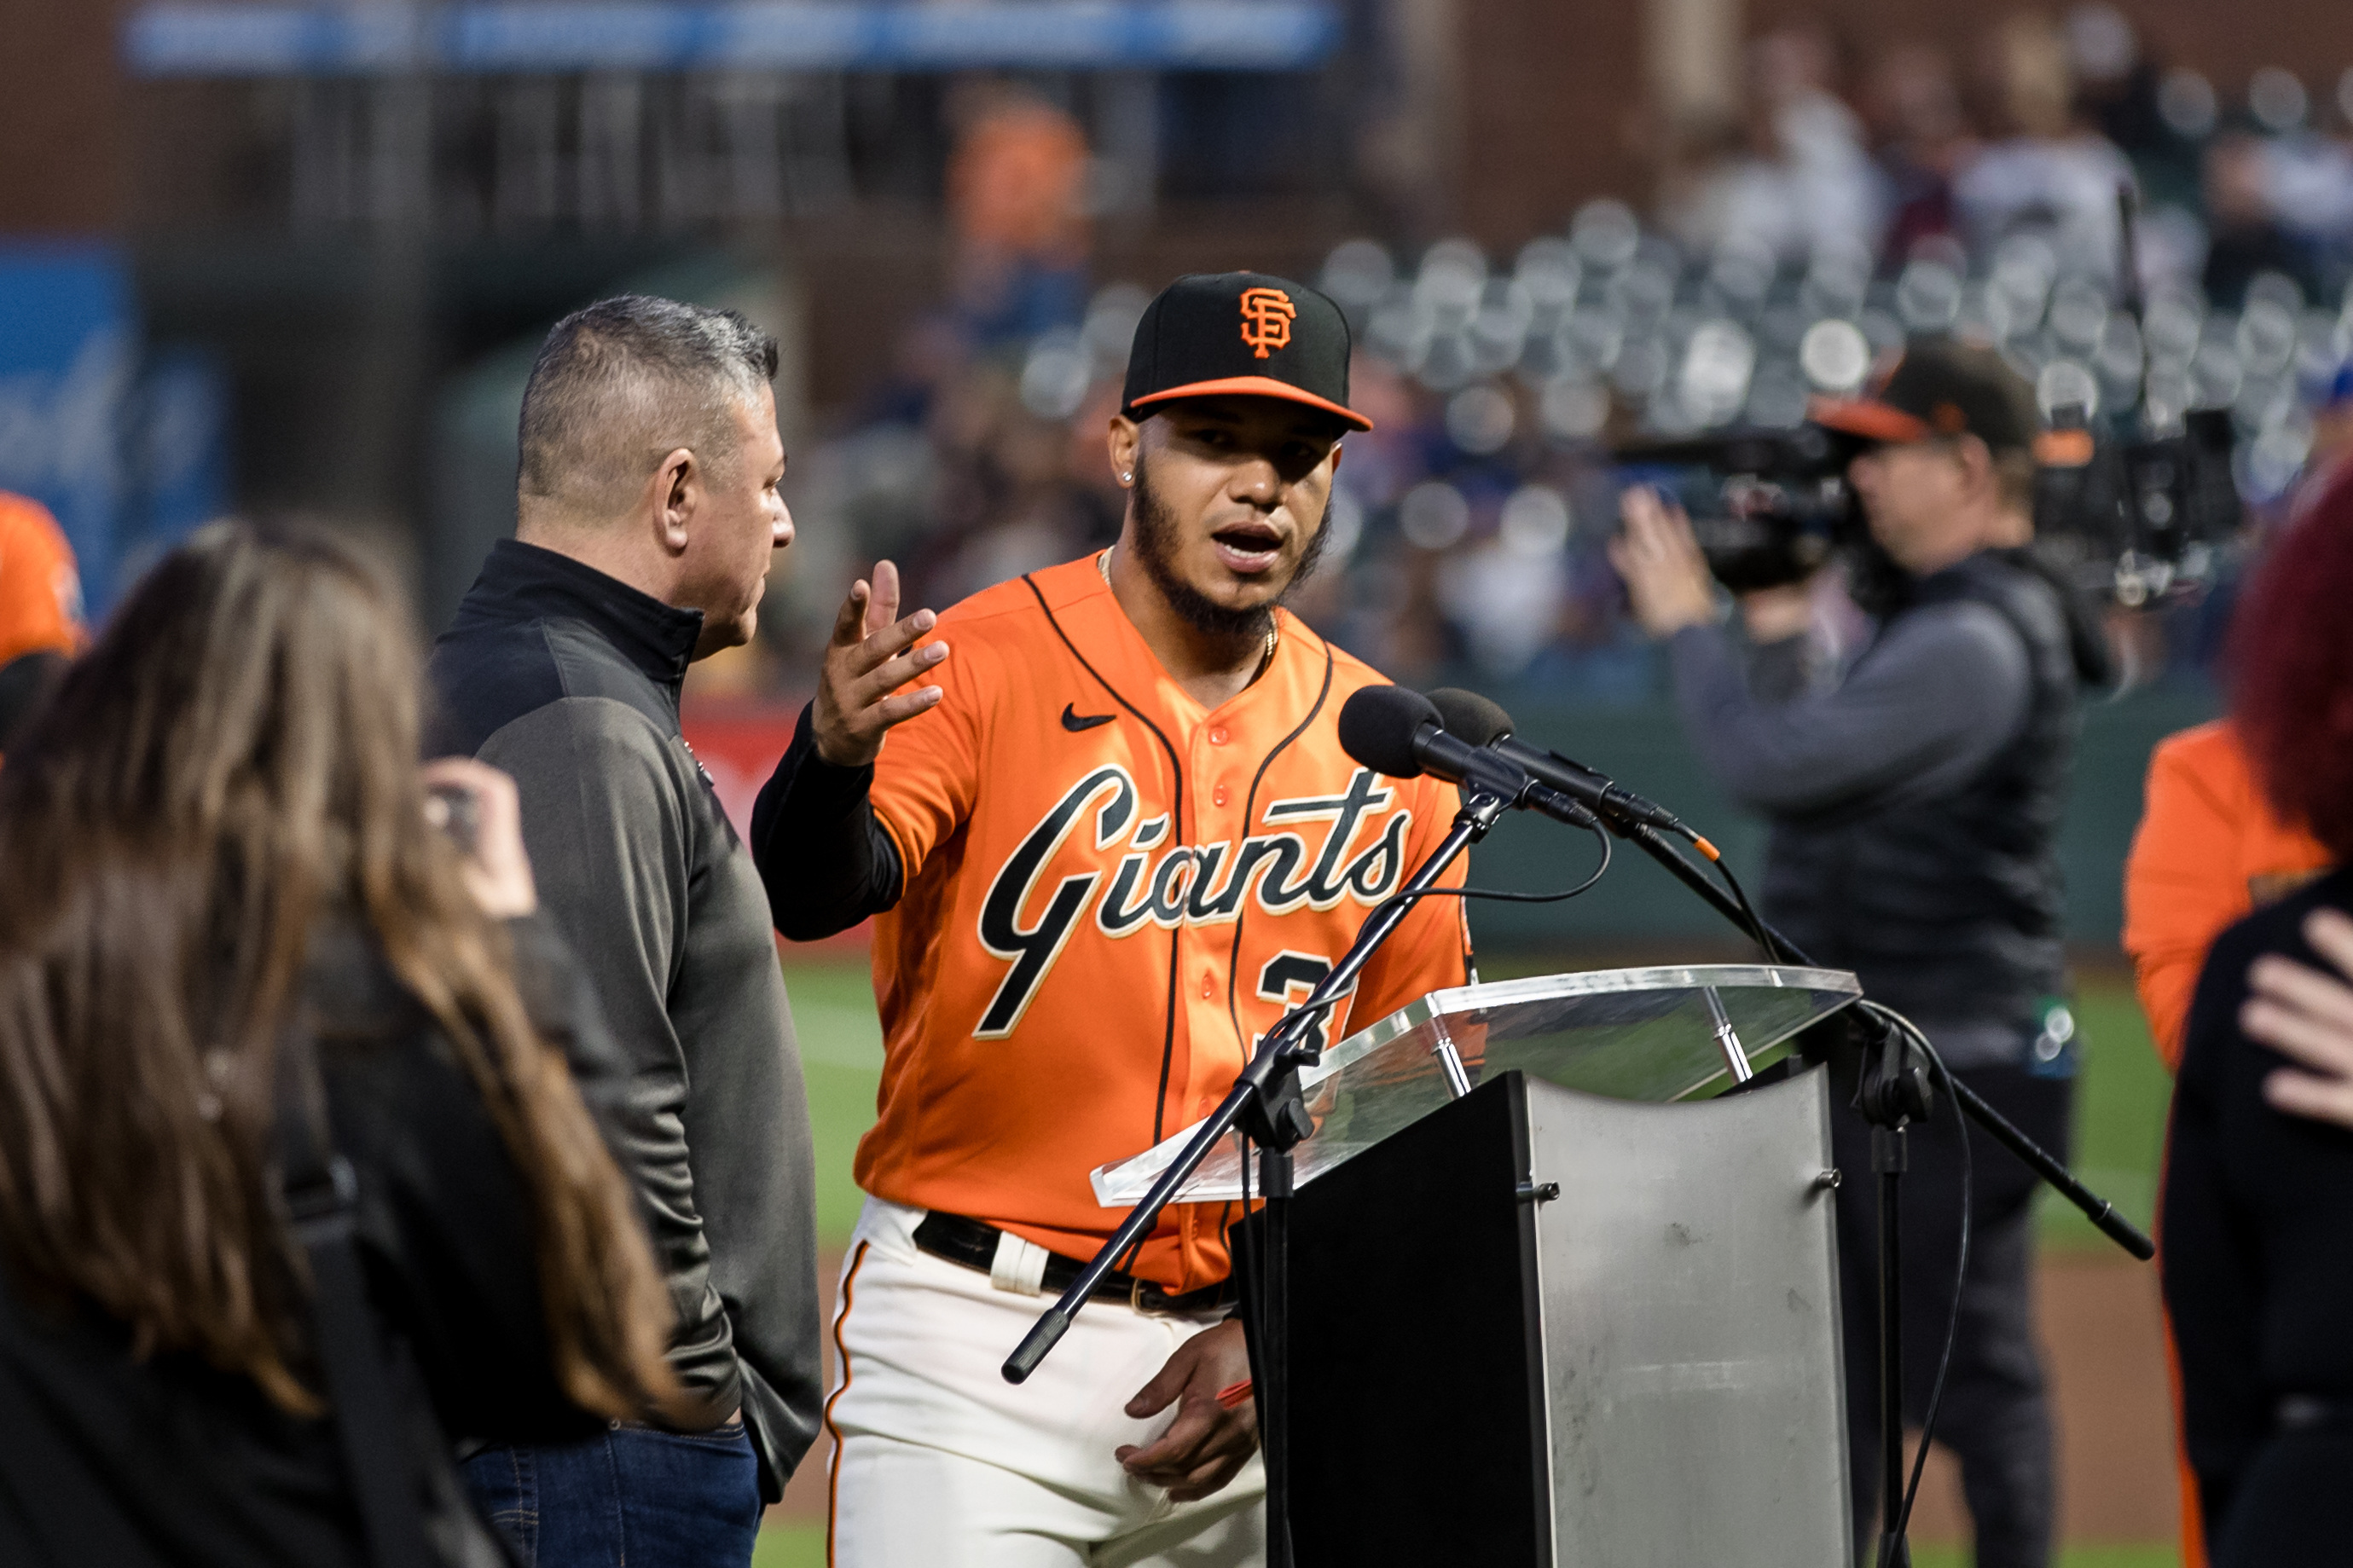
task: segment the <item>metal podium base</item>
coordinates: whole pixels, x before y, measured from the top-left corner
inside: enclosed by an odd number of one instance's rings
[[[1818,1072],[1707,1102],[1658,1105],[1604,1100],[1504,1072],[1299,1191],[1290,1222],[1293,1531],[1300,1568],[1467,1562],[1586,1568],[1821,1568],[1852,1562],[1824,1074]],[[1250,1235],[1237,1226],[1237,1253],[1246,1271]]]

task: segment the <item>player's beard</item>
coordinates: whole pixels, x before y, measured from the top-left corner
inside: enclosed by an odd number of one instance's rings
[[[1143,452],[1138,450],[1134,463],[1137,560],[1164,599],[1188,626],[1207,635],[1238,639],[1263,637],[1273,626],[1273,608],[1283,604],[1309,580],[1320,561],[1329,530],[1320,521],[1284,585],[1271,601],[1253,607],[1237,608],[1218,603],[1184,580],[1176,566],[1180,531],[1176,519],[1154,490]]]

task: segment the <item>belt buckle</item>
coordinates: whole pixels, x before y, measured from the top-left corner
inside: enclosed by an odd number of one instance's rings
[[[1159,1316],[1169,1315],[1164,1295],[1164,1306],[1156,1309],[1146,1304],[1145,1292],[1151,1288],[1150,1282],[1140,1278],[1133,1278],[1131,1282],[1130,1303],[1132,1310],[1144,1316]]]

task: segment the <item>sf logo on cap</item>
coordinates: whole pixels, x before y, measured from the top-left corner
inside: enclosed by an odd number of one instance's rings
[[[1254,350],[1256,359],[1269,359],[1271,351],[1288,347],[1296,310],[1284,290],[1256,286],[1243,291],[1240,298],[1242,342]]]

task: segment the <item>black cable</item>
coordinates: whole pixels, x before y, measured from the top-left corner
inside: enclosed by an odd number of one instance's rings
[[[1778,962],[1777,948],[1759,913],[1754,906],[1741,883],[1723,858],[1712,858],[1710,862],[1726,885],[1738,907],[1753,938],[1769,963]],[[1696,845],[1699,841],[1698,836],[1685,831]]]
[[[1756,945],[1765,951],[1765,962],[1774,963],[1774,942],[1771,934],[1765,927],[1765,920],[1752,902],[1748,902],[1748,889],[1744,889],[1738,877],[1732,876],[1732,868],[1719,860],[1711,860],[1711,865],[1715,865],[1715,876],[1722,877],[1727,889],[1732,889],[1732,900],[1741,907],[1741,915],[1748,923],[1748,935],[1756,939]]]
[[[1892,1542],[1905,1539],[1923,1474],[1957,1342],[1957,1323],[1970,1249],[1973,1214],[1973,1162],[1969,1144],[1968,1119],[1962,1112],[1950,1073],[1931,1042],[1909,1019],[1881,1005],[1863,999],[1862,1008],[1900,1030],[1924,1051],[1942,1082],[1958,1128],[1962,1167],[1960,1231],[1955,1283],[1940,1359],[1924,1418],[1921,1438],[1898,1517],[1884,1537]]]
[[[1484,889],[1435,887],[1393,896],[1376,908],[1368,921],[1393,904],[1410,904],[1425,897],[1452,897],[1516,902],[1538,903],[1562,901],[1586,892],[1598,883],[1611,865],[1612,847],[1609,837],[1598,825],[1587,828],[1600,845],[1601,856],[1596,869],[1583,881],[1568,889],[1541,893]]]

